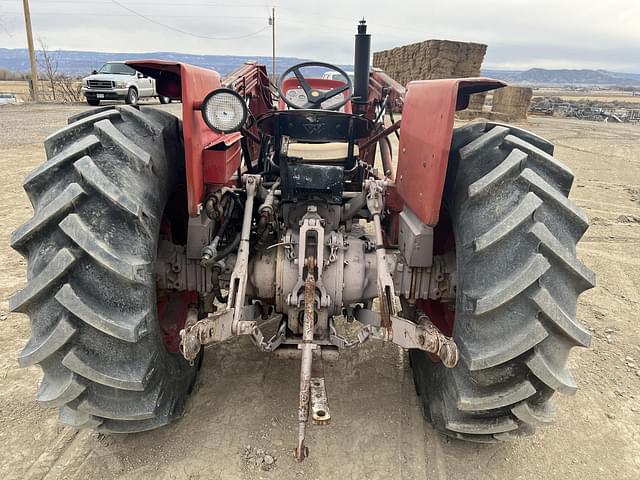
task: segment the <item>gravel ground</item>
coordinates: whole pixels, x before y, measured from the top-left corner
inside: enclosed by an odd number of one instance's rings
[[[523,126],[557,143],[557,156],[577,174],[572,198],[588,211],[593,223],[579,247],[579,256],[598,274],[598,287],[580,297],[578,316],[594,334],[592,348],[575,350],[570,360],[580,389],[574,398],[558,397],[558,421],[530,438],[499,445],[466,444],[437,435],[422,419],[406,355],[393,346],[369,344],[341,356],[337,364],[325,368],[333,419],[329,426],[309,428],[310,459],[299,465],[289,455],[295,439],[298,364],[261,354],[244,338],[207,349],[204,367],[184,419],[157,431],[125,436],[80,432],[56,424],[56,411],[40,408],[33,399],[41,375],[37,368],[17,369],[16,357],[30,335],[27,317],[7,312],[7,299],[25,284],[25,261],[7,246],[11,232],[32,215],[30,205],[20,186],[25,175],[44,160],[42,139],[65,124],[67,117],[88,107],[20,105],[0,108],[0,158],[7,185],[1,192],[0,251],[4,260],[0,266],[0,443],[0,476],[4,479],[240,479],[354,478],[381,479],[608,479],[640,479],[640,155],[640,126],[535,118]],[[161,107],[179,114],[180,104]]]

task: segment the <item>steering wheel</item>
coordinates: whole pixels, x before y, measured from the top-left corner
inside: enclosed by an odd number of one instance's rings
[[[303,62],[292,66],[283,72],[278,81],[278,91],[281,99],[290,107],[296,109],[322,109],[321,104],[327,100],[348,91],[348,95],[344,96],[344,100],[332,106],[327,110],[338,110],[348,102],[352,98],[353,92],[353,87],[351,79],[345,71],[334,65],[322,62],[311,61],[309,62]],[[346,80],[345,84],[325,92],[312,88],[299,70],[305,67],[320,67],[337,72]],[[282,89],[283,82],[291,72],[294,74],[305,93],[308,101],[302,106],[296,105],[288,99]]]

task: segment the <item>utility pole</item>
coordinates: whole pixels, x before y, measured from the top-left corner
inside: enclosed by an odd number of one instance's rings
[[[275,11],[275,7],[273,7],[271,16],[269,19],[269,23],[272,27],[272,70],[273,82],[275,83],[277,78],[276,75],[276,46],[275,30],[276,26]]]
[[[23,0],[23,4],[27,38],[30,61],[31,73],[31,86],[32,100],[37,103],[39,99],[38,92],[38,83],[36,61],[33,40],[30,11],[29,4],[29,0]]]

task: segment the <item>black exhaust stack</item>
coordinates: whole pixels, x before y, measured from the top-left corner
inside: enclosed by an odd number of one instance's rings
[[[370,53],[371,35],[367,33],[367,26],[364,18],[358,23],[358,32],[355,36],[354,78],[354,87],[352,104],[354,113],[359,114],[364,113],[368,102],[369,84],[370,58]]]

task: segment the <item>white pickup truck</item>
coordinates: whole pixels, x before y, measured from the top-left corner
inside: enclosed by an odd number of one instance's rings
[[[97,71],[93,71],[92,75],[84,78],[82,82],[82,92],[88,104],[94,106],[99,105],[102,100],[123,100],[128,104],[136,105],[141,98],[158,97],[161,104],[169,103],[172,99],[160,95],[156,92],[154,79],[144,75],[122,62],[107,62]]]

